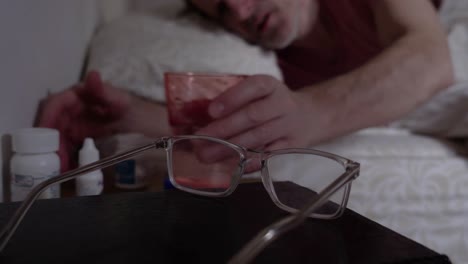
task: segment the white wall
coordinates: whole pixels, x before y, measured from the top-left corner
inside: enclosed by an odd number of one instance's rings
[[[96,2],[92,0],[40,0],[13,0],[11,1],[0,1],[0,131],[1,138],[0,167],[4,180],[9,177],[8,168],[9,153],[8,134],[15,129],[32,126],[38,102],[41,98],[45,97],[48,91],[58,91],[78,81],[81,71],[88,42],[93,32],[97,21]]]

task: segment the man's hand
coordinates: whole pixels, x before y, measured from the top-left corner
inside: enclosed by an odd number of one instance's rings
[[[118,130],[119,124],[128,111],[131,99],[131,96],[127,93],[102,82],[100,75],[96,72],[90,72],[86,77],[85,81],[59,93],[51,95],[40,103],[36,118],[36,126],[53,128],[59,130],[60,134],[60,146],[59,155],[61,159],[62,172],[74,167],[72,158],[78,148],[82,143],[85,137],[100,137],[109,135]]]
[[[272,77],[264,75],[254,75],[228,90],[214,99],[209,106],[209,113],[216,120],[200,130],[196,133],[225,139],[233,143],[252,149],[264,149],[269,150],[292,147],[304,147],[309,144],[313,123],[310,114],[310,102],[298,92],[291,91],[281,82]],[[215,155],[220,158],[222,154],[218,150],[211,148],[206,150],[205,154],[209,156]]]

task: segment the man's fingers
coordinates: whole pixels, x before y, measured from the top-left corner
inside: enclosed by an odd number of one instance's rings
[[[238,135],[228,140],[233,143],[247,148],[260,150],[264,148],[264,147],[281,138],[285,135],[285,125],[282,118],[277,118]]]
[[[272,105],[278,105],[273,98],[268,97],[262,100],[256,101],[246,106],[226,117],[214,121],[205,127],[195,133],[202,135],[207,135],[220,138],[230,138],[238,134],[254,127],[256,127],[267,122],[280,117],[282,113],[280,107],[272,107]]]
[[[123,113],[127,110],[130,98],[129,95],[107,83],[104,83],[99,73],[91,70],[86,76],[84,84],[76,88],[75,90],[84,105],[98,117],[109,119],[115,119],[120,118]]]
[[[286,138],[281,138],[277,140],[266,146],[265,150],[267,151],[271,151],[276,150],[289,148],[293,147],[290,141]]]
[[[99,73],[94,71],[90,71],[86,76],[83,85],[79,87],[77,87],[76,92],[80,98],[84,101],[88,103],[93,104],[101,103],[107,99],[105,93],[102,80]]]
[[[60,118],[64,111],[76,105],[78,101],[78,99],[72,90],[66,90],[66,91],[50,96],[47,100],[41,103],[41,107],[38,119],[37,125],[43,127],[54,127]]]
[[[260,150],[283,137],[285,133],[284,123],[282,122],[281,117],[270,121],[244,133],[242,133],[232,138],[228,139],[228,141],[235,144],[246,148]],[[235,153],[227,147],[219,144],[212,144],[214,145],[204,147],[199,149],[199,156],[204,160],[213,162],[232,157]]]
[[[249,77],[235,86],[229,89],[214,99],[210,104],[208,109],[210,116],[216,119],[227,115],[248,104],[253,101],[257,100],[270,94],[275,90],[274,82],[272,81],[272,77],[264,75],[255,75]]]

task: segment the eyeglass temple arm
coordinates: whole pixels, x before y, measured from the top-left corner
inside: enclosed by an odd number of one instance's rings
[[[31,191],[15,212],[4,228],[2,230],[0,234],[0,252],[2,252],[26,214],[34,202],[44,190],[52,185],[64,182],[75,178],[96,170],[105,168],[135,156],[144,151],[154,148],[156,149],[161,148],[166,148],[167,144],[167,140],[164,138],[160,138],[150,144],[129,150],[100,160],[87,165],[65,173],[47,180],[41,183],[31,190]]]
[[[321,206],[326,203],[331,196],[349,182],[357,177],[359,173],[359,164],[351,164],[351,170],[344,174],[329,185],[321,192],[304,208],[296,213],[279,220],[265,228],[252,239],[233,257],[229,260],[228,264],[241,264],[250,263],[260,252],[283,234],[297,227],[301,224],[315,211]]]

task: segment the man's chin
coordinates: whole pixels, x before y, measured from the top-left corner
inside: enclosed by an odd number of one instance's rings
[[[264,48],[266,49],[273,50],[278,50],[283,49],[287,47],[293,43],[295,34],[280,34],[282,35],[271,36],[267,38],[261,39],[258,44]]]
[[[250,44],[259,46],[267,50],[278,50],[283,49],[287,47],[293,43],[294,38],[292,36],[288,36],[286,37],[281,37],[283,38],[278,37],[274,37],[259,39],[253,39],[243,38]]]
[[[292,42],[293,41],[288,41],[283,40],[279,41],[267,41],[259,43],[259,45],[266,49],[271,50],[278,50],[283,49],[289,46]]]

